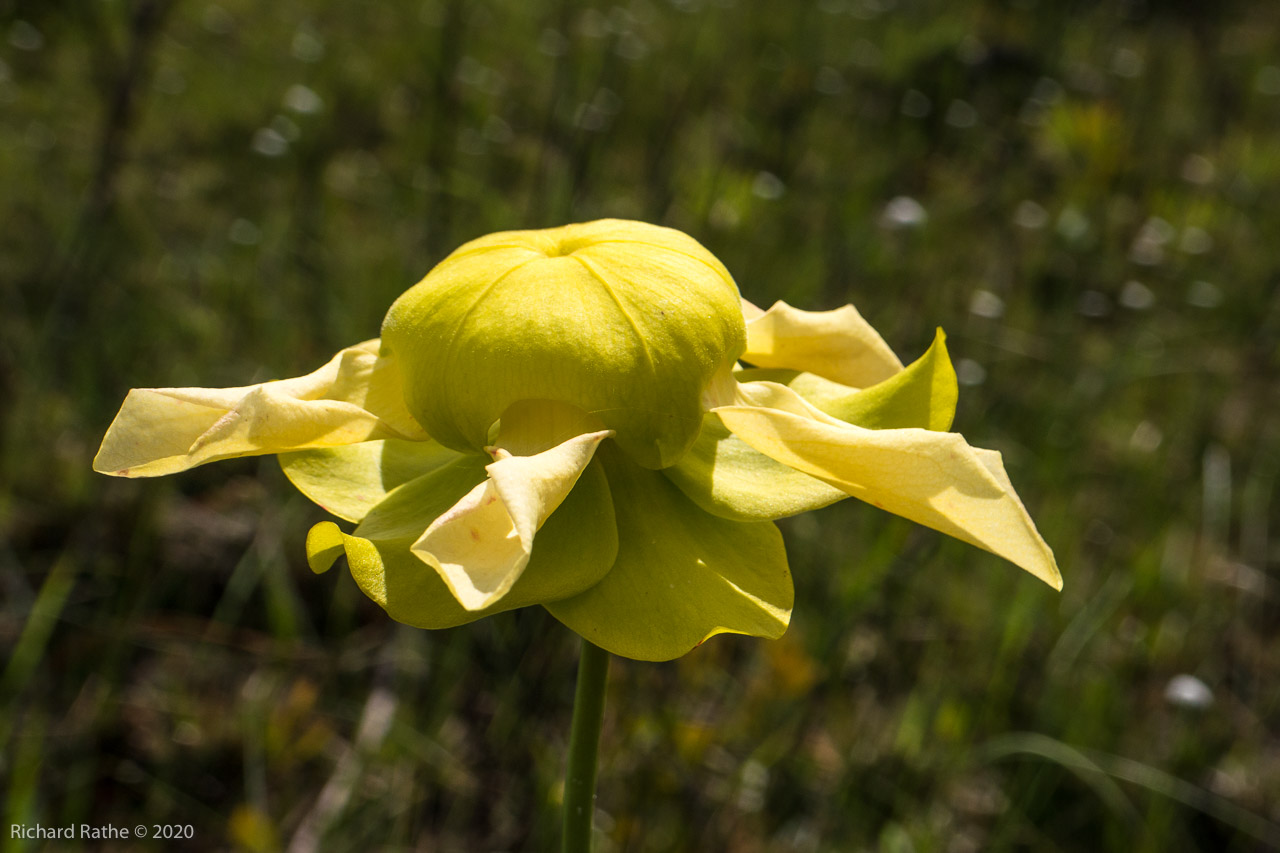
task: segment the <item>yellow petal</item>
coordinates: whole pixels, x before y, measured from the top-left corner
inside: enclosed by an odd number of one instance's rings
[[[914,428],[874,430],[853,426],[821,413],[784,386],[768,382],[755,382],[742,385],[738,403],[714,409],[726,426],[749,446],[784,464],[822,480],[858,498],[1006,558],[1059,590],[1062,582],[1052,552],[1040,536],[1005,474],[999,453],[970,447],[959,434]]]
[[[379,357],[379,341],[375,339],[343,350],[322,368],[306,376],[229,389],[180,388],[131,390],[106,435],[93,465],[96,471],[117,476],[136,477],[168,474],[220,459],[351,444],[372,439],[395,438],[426,439],[426,435],[407,412],[401,397],[399,371],[394,359]]]
[[[944,431],[951,425],[956,403],[956,378],[945,349],[945,337],[939,329],[933,345],[925,355],[897,374],[864,390],[854,389],[805,372],[755,368],[719,375],[707,395],[708,405],[733,404],[756,387],[759,379],[785,385],[816,409],[841,420],[871,429],[918,427]],[[708,413],[697,442],[677,463],[662,472],[692,500],[711,514],[742,521],[771,520],[819,508],[846,497],[845,492],[754,450],[727,429],[716,414]],[[810,416],[808,408],[795,413]]]
[[[740,360],[765,368],[783,368],[809,372],[848,386],[863,388],[884,380],[903,369],[902,364],[878,333],[866,322],[852,305],[829,311],[811,312],[797,309],[779,300],[768,311],[752,316],[759,309],[744,300],[747,334],[747,349]]]
[[[536,532],[565,499],[592,458],[599,443],[612,434],[609,430],[579,435],[534,456],[514,456],[499,447],[494,450],[496,461],[486,467],[490,477],[472,490],[428,527],[411,549],[420,558],[436,567],[456,599],[468,610],[480,610],[493,604],[508,592],[524,570],[530,558]]]
[[[326,521],[313,526],[306,537],[305,547],[309,567],[317,574],[322,574],[328,571],[339,556],[343,554],[345,547],[345,538],[336,524]]]
[[[739,386],[758,381],[776,382],[787,387],[818,409],[840,420],[870,429],[918,427],[942,431],[949,430],[954,417],[958,394],[957,379],[948,354],[943,331],[938,329],[933,343],[925,354],[896,374],[874,385],[862,389],[852,388],[810,373],[791,370],[754,368],[735,371],[733,375]],[[723,386],[717,385],[725,404],[732,399],[723,395]],[[739,392],[728,385],[734,395]]]

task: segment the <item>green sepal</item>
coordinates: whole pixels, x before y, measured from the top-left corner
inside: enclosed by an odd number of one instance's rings
[[[391,491],[403,484],[460,459],[462,455],[430,440],[420,441],[388,439],[330,448],[308,450],[279,454],[278,461],[291,483],[308,498],[327,511],[347,521],[358,522]]]
[[[557,619],[598,647],[628,658],[657,661],[678,658],[716,633],[737,633],[768,638],[780,637],[788,627],[794,594],[781,536],[774,524],[733,522],[702,511],[660,473],[641,468],[613,448],[604,445],[595,457],[605,465],[616,511],[619,548],[616,564],[600,582],[578,595],[545,605]]]
[[[703,429],[689,452],[675,464],[661,471],[704,511],[735,521],[769,521],[818,509],[847,497],[844,492],[804,473],[788,467],[756,451],[730,433],[717,414],[707,413],[704,417]]]

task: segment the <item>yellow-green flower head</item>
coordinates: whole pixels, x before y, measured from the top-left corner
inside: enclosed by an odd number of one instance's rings
[[[779,637],[789,624],[794,592],[780,533],[773,521],[852,496],[1002,556],[1057,588],[1062,584],[1054,559],[1009,482],[999,453],[972,447],[950,428],[958,390],[941,330],[925,354],[906,367],[852,306],[810,313],[779,302],[765,311],[742,300],[724,267],[694,240],[675,231],[639,223],[604,221],[562,228],[491,235],[461,247],[391,306],[381,337],[349,347],[310,375],[238,388],[133,389],[107,433],[93,467],[117,476],[154,476],[225,458],[273,452],[301,492],[354,529],[323,521],[307,537],[308,562],[319,573],[344,555],[360,588],[398,621],[425,628],[447,628],[510,609],[538,604],[589,641],[619,655],[652,660],[676,658],[718,632]]]
[[[679,459],[694,441],[702,425],[701,397],[716,373],[733,365],[745,348],[745,330],[737,287],[723,265],[696,241],[677,230],[636,222],[605,220],[544,230],[503,232],[473,240],[455,251],[393,304],[382,327],[382,343],[401,363],[406,407],[434,439],[455,450],[480,450],[490,443],[489,429],[511,404],[532,398],[560,401],[596,415],[631,459],[648,468],[664,468]]]

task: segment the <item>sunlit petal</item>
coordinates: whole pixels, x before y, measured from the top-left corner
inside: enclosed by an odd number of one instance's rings
[[[823,507],[848,497],[843,491],[760,453],[732,434],[715,413],[705,415],[703,429],[693,447],[673,466],[661,472],[703,510],[724,518],[740,521],[767,521],[794,515]]]
[[[351,444],[372,439],[393,438],[426,439],[426,435],[407,413],[401,398],[399,371],[394,359],[378,356],[379,342],[374,340],[343,350],[319,370],[301,377],[230,389],[176,388],[131,390],[104,439],[93,466],[98,472],[129,477],[169,474],[220,459]]]
[[[764,368],[780,368],[806,371],[849,386],[860,388],[875,384],[902,370],[902,364],[878,333],[867,323],[851,304],[829,311],[812,312],[794,308],[779,300],[767,311],[755,317],[746,316],[747,348],[740,360]]]
[[[855,497],[1005,557],[1057,589],[1061,587],[1061,578],[1052,554],[1009,483],[997,453],[972,449],[959,434],[919,429],[870,430],[842,422],[813,408],[795,393],[777,383],[759,382],[743,384],[739,404],[715,409],[730,431],[761,453],[830,484]]]

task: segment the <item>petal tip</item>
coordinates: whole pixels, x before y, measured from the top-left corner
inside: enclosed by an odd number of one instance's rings
[[[448,579],[454,582],[448,584],[455,597],[465,610],[472,612],[482,611],[496,603],[504,597],[509,588],[491,592],[485,592],[458,582],[455,576]]]
[[[1056,591],[1061,592],[1063,585],[1063,578],[1051,550],[1041,541],[1044,552],[1044,560],[1030,563],[1018,562],[1016,564]]]
[[[109,476],[129,478],[137,476],[131,469],[127,467],[117,469],[101,464],[95,459],[92,466],[93,472]]]
[[[1061,592],[1063,588],[1063,579],[1060,572],[1055,568],[1051,576],[1047,578],[1043,578],[1047,584],[1057,592]]]

